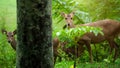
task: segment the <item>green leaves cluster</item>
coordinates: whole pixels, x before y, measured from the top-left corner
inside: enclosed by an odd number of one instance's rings
[[[85,1],[86,0],[82,1],[85,2],[82,4],[86,7],[87,11],[87,13],[88,11],[90,15],[93,22],[94,21],[108,18],[111,19],[120,20],[119,16],[120,12],[119,14],[120,10],[120,0],[103,0],[105,1],[99,0],[91,0],[93,1],[89,0]]]
[[[56,33],[56,35],[60,40],[61,42],[65,42],[63,41],[68,42],[70,43],[68,44],[76,44],[77,41],[86,33],[91,32],[95,34],[96,37],[98,34],[102,34],[103,36],[103,32],[101,31],[102,29],[97,27],[83,26],[79,26],[81,27],[71,28],[72,29],[61,30]]]

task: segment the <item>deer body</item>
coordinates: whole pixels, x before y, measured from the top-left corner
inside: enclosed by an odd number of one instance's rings
[[[120,32],[120,23],[116,21],[107,19],[105,20],[101,20],[96,22],[85,24],[79,25],[82,26],[87,26],[98,27],[102,28],[102,33],[103,31],[104,35],[100,35],[100,34],[97,36],[96,36],[92,33],[87,33],[84,35],[83,36],[81,39],[88,39],[92,42],[90,43],[97,43],[107,40],[113,40],[117,35],[118,37],[118,35]]]
[[[102,20],[91,23],[83,24],[78,25],[81,26],[85,26],[98,27],[102,28],[102,33],[103,31],[104,35],[99,34],[96,36],[91,32],[86,33],[80,38],[79,39],[78,44],[81,45],[87,45],[85,46],[89,49],[88,50],[90,57],[90,61],[93,62],[92,52],[90,44],[93,43],[93,44],[102,42],[106,40],[107,40],[111,48],[111,52],[114,48],[115,50],[114,61],[116,59],[118,52],[117,53],[118,49],[118,46],[114,40],[116,36],[118,36],[120,33],[120,23],[116,21],[108,19],[104,20]],[[74,26],[72,19],[74,15],[73,11],[72,13],[68,14],[62,13],[62,15],[65,19],[66,20],[66,24],[67,28],[75,28],[76,26],[75,24]],[[70,21],[67,21],[68,20]]]
[[[65,42],[59,42],[61,41],[57,38],[54,38],[53,41],[53,46],[54,60],[54,64],[56,61],[56,59],[58,56],[61,60],[61,57],[58,51],[59,48],[63,51],[69,56],[67,57],[71,57],[71,53],[73,56],[77,56],[76,57],[81,55],[83,51],[84,50],[82,46],[78,46],[79,48],[78,50],[78,54],[76,54],[77,52],[75,52],[75,47],[71,47],[67,48],[64,46],[69,43]]]
[[[102,28],[102,32],[105,34],[103,35],[98,34],[96,37],[93,33],[89,33],[91,32],[85,34],[80,38],[78,42],[79,44],[83,44],[84,46],[84,43],[87,47],[89,51],[91,62],[93,61],[91,47],[90,48],[90,43],[94,43],[93,44],[102,42],[106,40],[108,41],[111,48],[111,52],[114,48],[115,50],[114,60],[115,60],[117,56],[118,46],[115,42],[114,40],[116,36],[117,37],[119,35],[120,31],[120,23],[116,21],[107,19],[105,20],[103,20],[92,23],[79,25],[82,26],[88,26],[97,27],[101,27]]]

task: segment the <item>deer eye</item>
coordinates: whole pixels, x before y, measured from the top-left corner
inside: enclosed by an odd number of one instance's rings
[[[73,19],[72,17],[71,19]]]
[[[14,35],[11,35],[12,38]]]
[[[6,35],[7,37],[9,36],[7,35]]]
[[[65,18],[66,20],[68,19],[66,18]]]

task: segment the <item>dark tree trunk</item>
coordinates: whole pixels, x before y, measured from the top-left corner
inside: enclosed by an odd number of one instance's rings
[[[17,49],[17,60],[16,67],[19,68],[53,68],[53,60],[52,43],[52,30],[51,26],[52,22],[51,15],[51,0],[17,0],[17,25],[18,23],[17,30],[18,39],[17,42],[18,42]]]

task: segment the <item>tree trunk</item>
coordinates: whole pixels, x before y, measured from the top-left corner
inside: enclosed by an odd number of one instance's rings
[[[51,0],[17,0],[17,25],[18,23],[17,30],[17,37],[18,35],[17,40],[17,59],[16,68],[46,68],[50,67],[48,68],[53,68],[53,60],[52,43],[52,29],[51,24],[52,26],[51,11]]]

